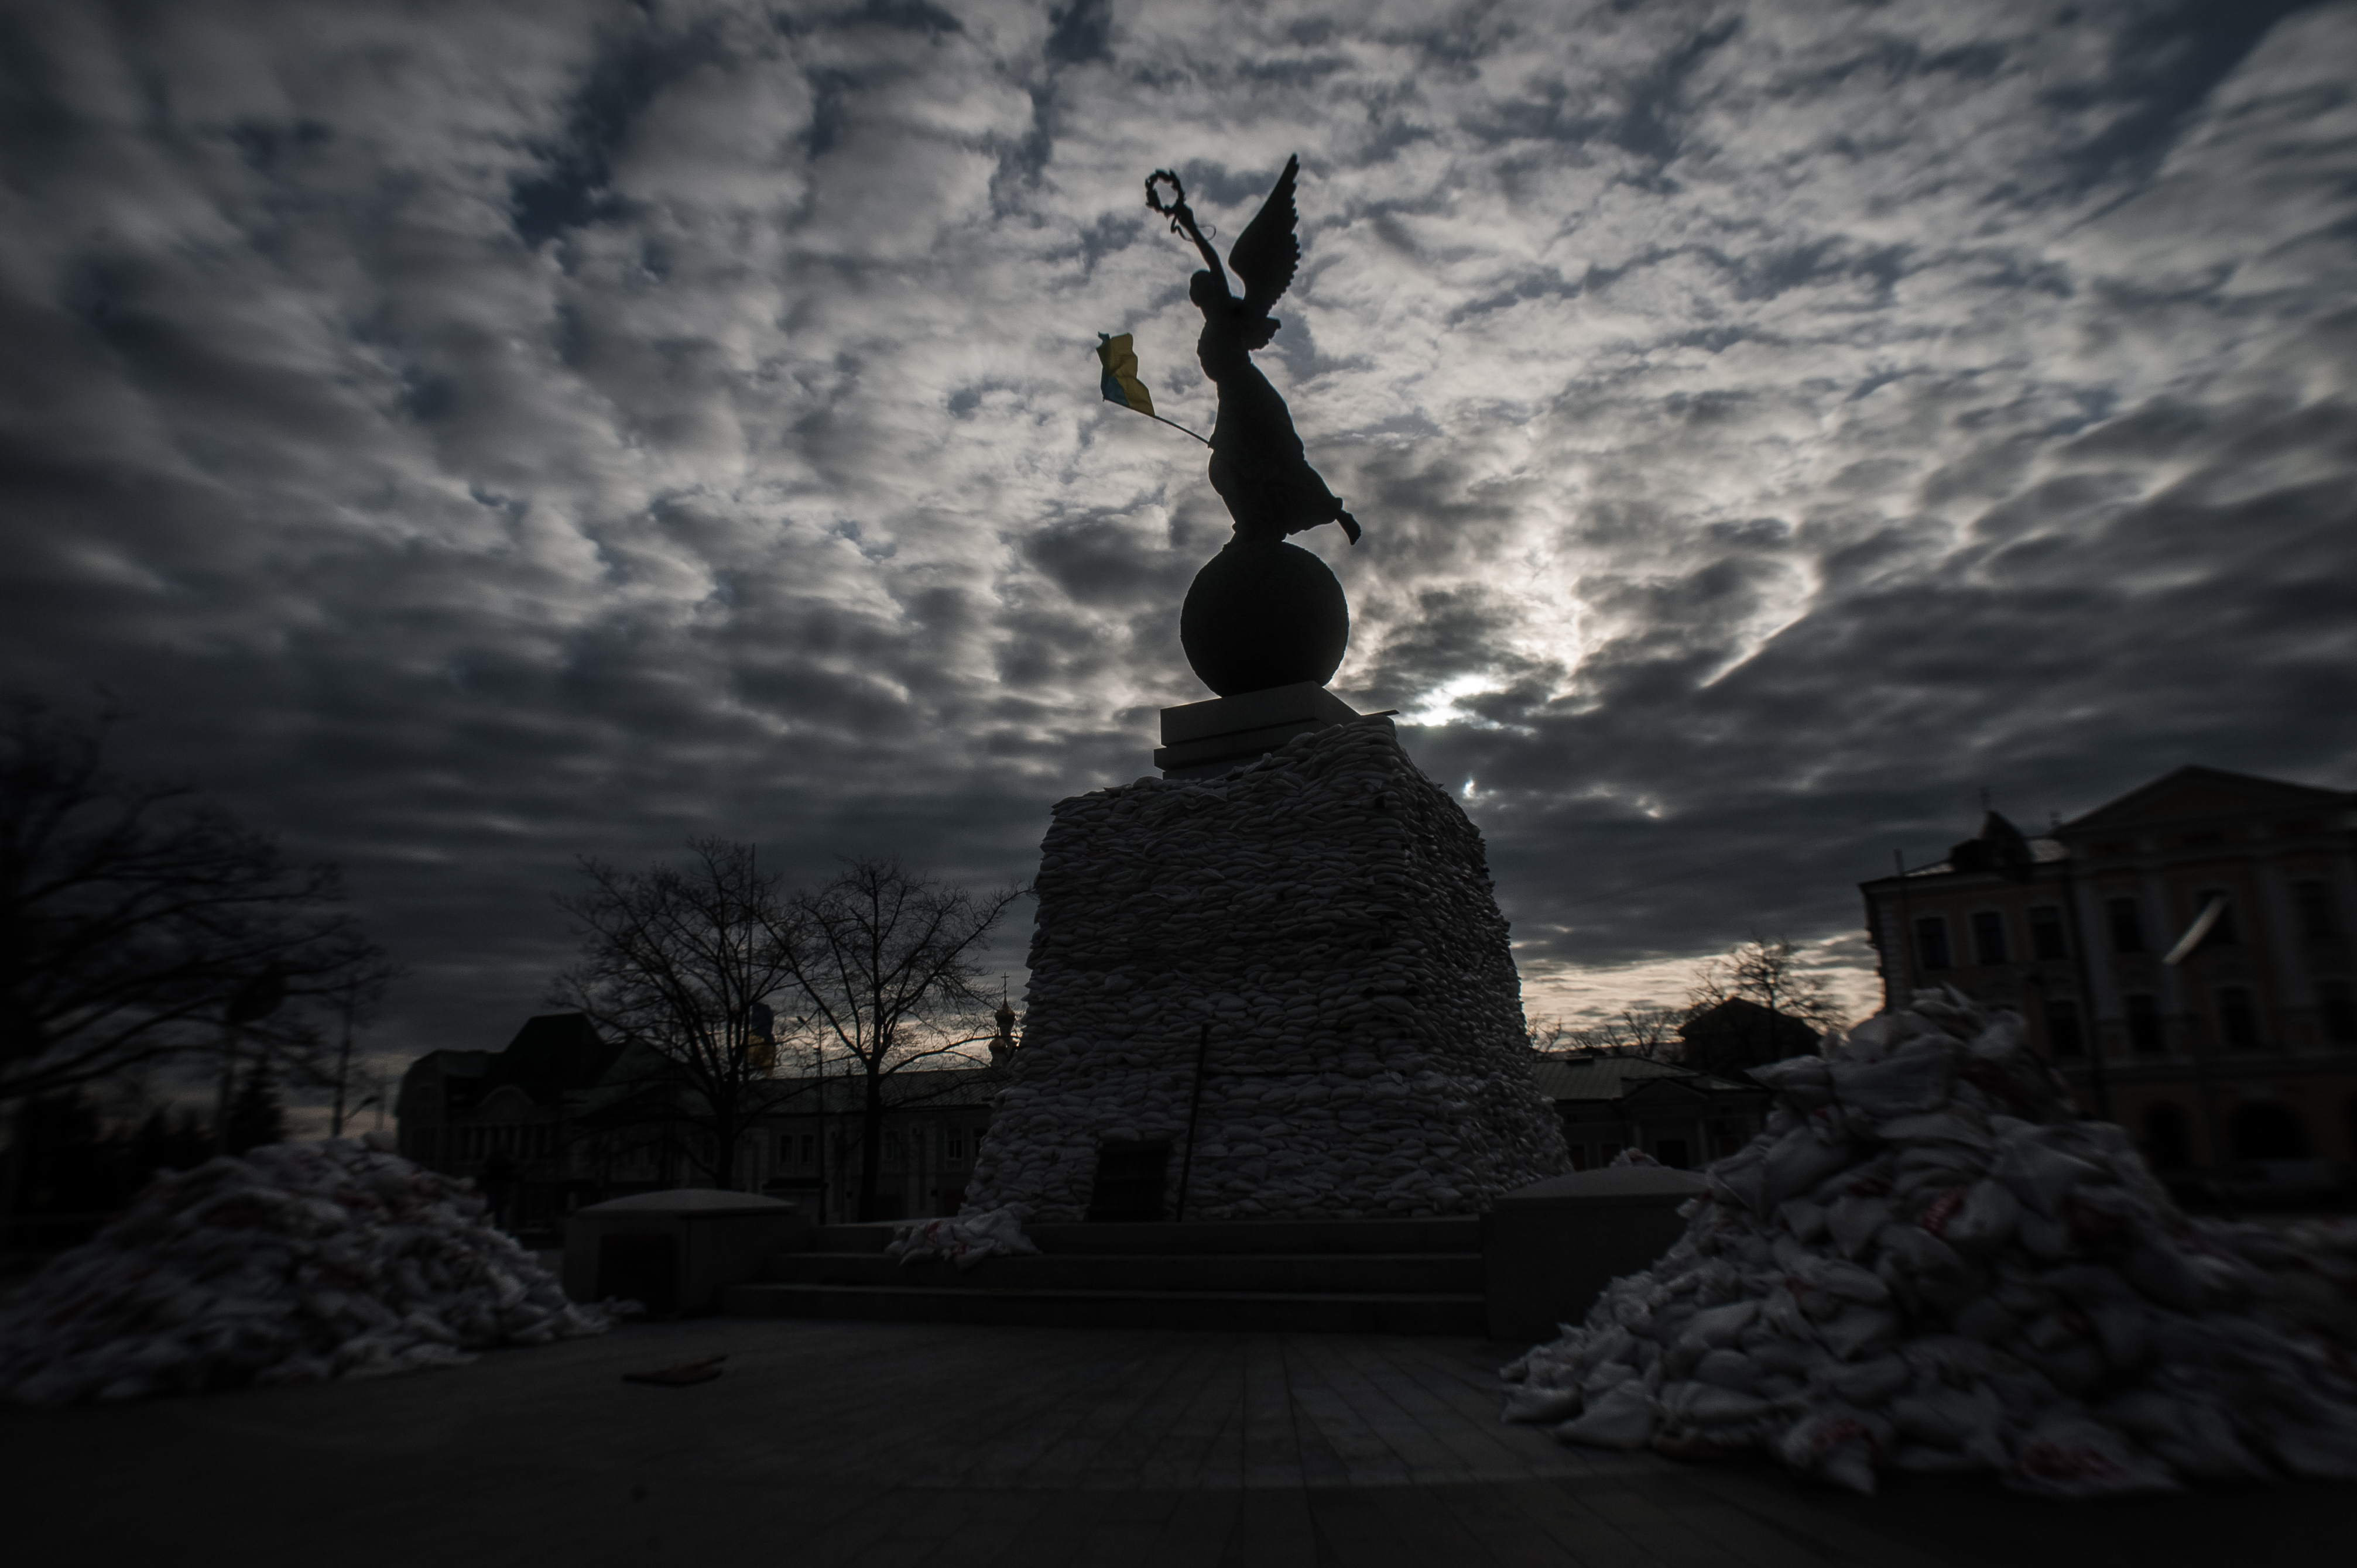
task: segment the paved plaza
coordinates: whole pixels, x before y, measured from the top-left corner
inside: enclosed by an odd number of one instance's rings
[[[1425,1337],[1047,1329],[705,1318],[630,1326],[600,1337],[490,1354],[467,1368],[371,1382],[236,1391],[123,1406],[0,1412],[10,1562],[32,1564],[222,1560],[245,1564],[923,1564],[1676,1565],[2073,1565],[2346,1561],[2357,1489],[2298,1485],[2073,1505],[2012,1496],[1987,1480],[1898,1480],[1871,1499],[1799,1481],[1763,1463],[1697,1465],[1566,1448],[1543,1431],[1499,1423],[1494,1345]],[[623,1375],[726,1353],[721,1378],[684,1388],[627,1383]]]

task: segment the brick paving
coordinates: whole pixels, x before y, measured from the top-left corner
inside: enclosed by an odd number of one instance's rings
[[[1696,1466],[1563,1447],[1544,1432],[1498,1422],[1497,1346],[1424,1337],[1047,1329],[712,1318],[630,1326],[600,1338],[493,1354],[465,1369],[373,1382],[232,1392],[107,1408],[0,1412],[0,1464],[9,1560],[32,1564],[177,1560],[195,1553],[245,1564],[671,1563],[696,1559],[800,1564],[1225,1565],[1540,1564],[1609,1568],[2171,1564],[2346,1560],[2357,1489],[2295,1485],[2075,1505],[2017,1497],[1985,1480],[1899,1480],[1870,1499],[1798,1481],[1761,1464]],[[624,1384],[621,1375],[726,1351],[723,1377],[683,1389]]]

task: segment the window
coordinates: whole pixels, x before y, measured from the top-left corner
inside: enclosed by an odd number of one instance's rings
[[[2259,1033],[2251,993],[2247,987],[2222,987],[2216,993],[2222,1037],[2228,1047],[2234,1050],[2253,1050],[2260,1046]]]
[[[800,1138],[800,1164],[806,1168],[812,1166],[816,1163],[817,1152],[817,1144],[815,1134],[805,1134]]]
[[[1573,1171],[1582,1171],[1588,1168],[1587,1146],[1584,1144],[1575,1142],[1567,1144],[1570,1165]]]
[[[2295,1112],[2276,1101],[2251,1101],[2238,1106],[2232,1116],[2231,1133],[2234,1158],[2246,1161],[2306,1159],[2311,1154],[2306,1130]]]
[[[2203,945],[2209,947],[2238,945],[2239,939],[2235,924],[2233,906],[2225,889],[2209,888],[2197,891],[2195,897],[2196,912],[2206,909],[2213,899],[2220,902],[2220,911],[2216,920],[2203,940]]]
[[[2338,934],[2337,913],[2330,885],[2320,880],[2302,880],[2292,884],[2294,906],[2301,934],[2308,939],[2330,939]]]
[[[2132,1049],[2138,1055],[2159,1055],[2166,1051],[2165,1032],[2156,996],[2148,994],[2132,994],[2126,997],[2128,1029]]]
[[[2044,1004],[2044,1015],[2050,1048],[2056,1058],[2078,1058],[2083,1056],[2085,1049],[2077,1002],[2073,999],[2053,998]]]
[[[2357,998],[2353,998],[2349,983],[2328,980],[2318,984],[2318,1004],[2325,1039],[2330,1043],[2341,1046],[2357,1045]]]
[[[2114,950],[2122,953],[2143,952],[2145,948],[2136,900],[2131,897],[2107,899],[2105,906]]]
[[[947,1129],[945,1135],[945,1156],[949,1162],[961,1162],[963,1158],[963,1129],[953,1125]]]
[[[2029,910],[2030,929],[2034,957],[2040,961],[2065,960],[2069,955],[2063,915],[2060,907],[2037,907]]]
[[[2155,1168],[2165,1171],[2184,1170],[2192,1165],[2187,1116],[2181,1108],[2173,1102],[2160,1101],[2148,1106],[2145,1113],[2146,1150],[2147,1159]]]
[[[903,1165],[905,1157],[903,1134],[896,1130],[886,1133],[883,1149],[885,1163],[891,1167],[897,1168]]]
[[[1984,965],[2004,964],[2007,958],[2005,927],[2002,914],[1996,911],[1979,911],[1970,917],[1977,963]]]
[[[1951,966],[1946,920],[1943,917],[1928,916],[1915,920],[1919,966],[1923,972],[1944,970]]]

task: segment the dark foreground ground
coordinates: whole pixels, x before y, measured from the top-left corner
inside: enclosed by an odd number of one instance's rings
[[[2348,1563],[2357,1549],[2357,1488],[2292,1485],[2072,1505],[2014,1496],[1986,1481],[1900,1480],[1871,1499],[1795,1480],[1763,1464],[1695,1466],[1566,1448],[1541,1431],[1500,1424],[1493,1369],[1504,1353],[1473,1342],[1399,1337],[1103,1331],[704,1319],[629,1326],[601,1337],[489,1355],[468,1368],[380,1381],[250,1391],[47,1412],[0,1408],[0,1539],[10,1564],[182,1563],[379,1564],[1246,1564],[1921,1565],[2291,1564]],[[726,1351],[724,1376],[689,1388],[630,1385],[620,1376]]]

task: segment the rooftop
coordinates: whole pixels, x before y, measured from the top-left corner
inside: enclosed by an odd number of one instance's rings
[[[1673,1077],[1713,1092],[1763,1093],[1757,1085],[1737,1082],[1669,1062],[1605,1051],[1541,1058],[1534,1066],[1534,1076],[1542,1093],[1551,1101],[1614,1101],[1624,1097],[1638,1082]]]

